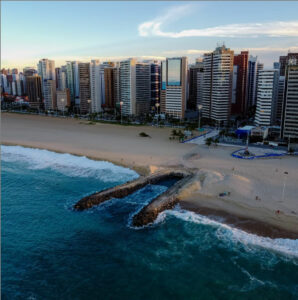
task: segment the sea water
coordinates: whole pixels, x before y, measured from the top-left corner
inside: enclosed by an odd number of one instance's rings
[[[298,299],[298,240],[263,238],[231,227],[192,212],[181,210],[177,206],[174,210],[161,213],[155,223],[140,229],[132,227],[131,222],[132,216],[152,199],[166,190],[168,185],[150,185],[123,199],[113,199],[87,211],[79,212],[72,210],[73,205],[84,196],[137,178],[138,174],[131,170],[102,161],[93,161],[88,158],[55,153],[49,151],[13,146],[2,146],[2,299]]]

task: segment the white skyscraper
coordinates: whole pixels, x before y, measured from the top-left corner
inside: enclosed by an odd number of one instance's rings
[[[136,113],[136,59],[131,58],[127,60],[123,61],[120,62],[120,93],[121,97],[120,99],[123,103],[121,110],[123,115],[135,115]]]
[[[213,120],[220,123],[228,121],[230,115],[232,92],[232,85],[234,52],[224,46],[217,47],[215,51],[211,53],[204,54],[203,65],[204,63],[204,77],[203,81],[204,85],[203,90],[202,113],[203,117]]]
[[[255,120],[255,126],[268,126],[273,125],[276,112],[276,108],[278,92],[278,70],[274,69],[269,70],[263,70],[259,71],[257,86],[258,86],[257,93],[257,98]]]
[[[175,118],[183,119],[185,114],[186,107],[187,87],[187,57],[179,57],[177,58],[168,58],[166,61],[166,81],[165,110],[166,114],[170,115]]]

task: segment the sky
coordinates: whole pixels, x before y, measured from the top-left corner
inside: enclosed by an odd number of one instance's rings
[[[194,62],[195,58],[200,57],[206,52],[213,51],[217,46],[222,44],[238,53],[243,50],[249,50],[251,55],[255,55],[268,67],[272,66],[273,61],[278,61],[279,55],[286,55],[289,51],[298,53],[298,2],[292,1],[237,1],[203,1],[199,2],[165,1],[112,1],[108,2],[98,1],[20,1],[1,1],[1,68],[6,68],[30,66],[36,67],[39,59],[46,58],[55,60],[57,66],[63,65],[66,60],[88,61],[92,59],[109,60],[119,60],[131,57],[136,57],[143,59],[187,56],[190,62]]]

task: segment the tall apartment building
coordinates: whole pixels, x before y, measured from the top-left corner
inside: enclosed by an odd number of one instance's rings
[[[258,64],[257,61],[257,57],[250,56],[248,60],[248,67],[247,86],[247,101],[246,111],[247,111],[256,104],[257,83],[257,68]]]
[[[78,65],[79,85],[79,91],[80,107],[80,111],[82,114],[89,113],[91,110],[91,102],[90,81],[90,63],[79,63]]]
[[[231,109],[231,113],[235,115],[240,115],[244,116],[246,114],[247,104],[247,82],[249,54],[248,51],[241,51],[240,55],[235,55],[234,58],[234,68],[237,75],[235,96],[235,100],[234,102],[232,101]]]
[[[258,80],[257,101],[256,105],[255,124],[257,126],[268,126],[273,125],[275,121],[276,111],[277,98],[278,94],[278,78],[279,72],[275,68],[271,70],[263,70],[259,71]]]
[[[119,81],[119,66],[114,66],[116,67],[108,67],[104,68],[104,74],[105,94],[105,107],[109,109],[114,109],[116,108],[116,104],[119,103],[120,84]]]
[[[44,87],[44,109],[47,110],[54,110],[57,108],[56,93],[56,81],[54,80],[47,80],[47,79],[43,81]]]
[[[201,61],[196,61],[196,63],[195,64],[190,66],[189,71],[189,98],[187,106],[190,109],[197,110],[197,104],[201,104],[201,100],[200,100],[202,92],[202,86],[203,66],[203,62]]]
[[[211,119],[219,123],[228,122],[230,115],[232,92],[232,84],[234,53],[233,51],[223,45],[224,46],[219,47],[218,46],[214,52],[204,54],[203,64],[204,68],[203,82],[204,86],[203,88],[202,111],[202,116],[206,118]]]
[[[100,60],[91,60],[90,69],[90,82],[91,102],[91,108],[92,112],[101,112],[102,110],[103,100],[101,96],[102,95],[101,88],[102,90],[101,78],[102,74],[101,73],[101,65],[99,61]]]
[[[284,101],[284,96],[285,80],[285,76],[279,76],[278,85],[278,92],[276,108],[276,114],[275,118],[277,122],[277,124],[279,124],[281,123],[282,113],[282,109]]]
[[[30,106],[38,108],[40,108],[42,104],[42,96],[41,77],[36,75],[34,76],[27,76],[26,79],[26,90],[28,95]]]
[[[120,62],[120,86],[121,102],[123,102],[121,109],[123,115],[136,115],[136,63],[137,63],[136,59],[132,58],[127,60],[123,61]]]
[[[187,96],[187,66],[188,66],[186,57],[179,57],[175,58],[166,58],[166,81],[165,104],[165,113],[175,118],[183,119],[185,115]]]
[[[160,83],[161,69],[160,64],[156,62],[152,62],[150,66],[151,75],[150,73],[151,85],[151,101],[150,105],[151,107],[155,107],[155,104],[160,104],[160,87],[161,81]]]
[[[58,90],[56,91],[57,103],[57,109],[61,111],[65,111],[70,107],[71,103],[70,94],[70,90],[67,88],[63,90]]]
[[[298,56],[297,59],[290,59],[287,63],[285,73],[285,77],[284,100],[282,113],[281,132],[281,137],[284,138],[298,139]]]
[[[160,85],[160,108],[159,108],[161,113],[165,113],[166,111],[166,79],[167,67],[166,69],[167,64],[166,61],[162,61],[161,64],[161,68]]]
[[[150,109],[151,97],[151,82],[150,77],[151,71],[151,67],[149,63],[143,63],[137,62],[136,65],[136,73],[135,71],[136,77],[136,115],[143,115],[149,113]]]
[[[37,66],[38,68],[38,73],[40,77],[41,75],[42,80],[55,80],[55,63],[53,60],[43,59],[41,60],[40,60]]]

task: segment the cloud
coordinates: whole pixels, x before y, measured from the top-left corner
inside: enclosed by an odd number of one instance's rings
[[[174,38],[193,37],[257,37],[261,36],[278,37],[298,37],[298,20],[288,21],[277,21],[258,23],[239,23],[196,29],[189,29],[176,32],[168,32],[161,29],[164,25],[181,17],[191,11],[191,5],[184,5],[172,8],[162,16],[156,18],[150,21],[145,22],[139,25],[138,28],[139,35],[143,37],[154,36]]]

